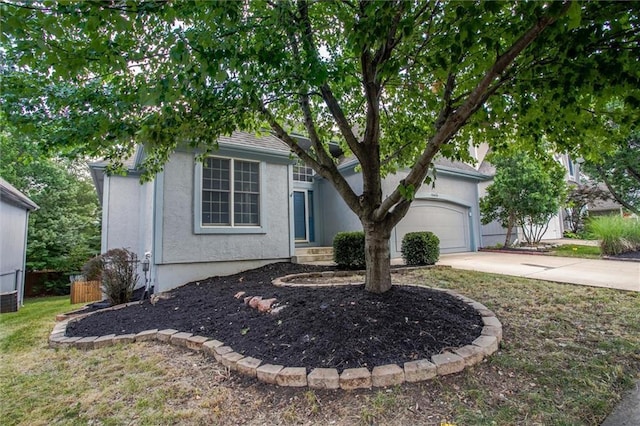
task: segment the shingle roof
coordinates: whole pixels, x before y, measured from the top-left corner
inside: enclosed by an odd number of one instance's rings
[[[283,142],[281,140],[270,134],[266,134],[259,136],[253,133],[237,131],[230,136],[220,136],[218,139],[219,144],[223,145],[232,146],[254,147],[261,151],[275,151],[285,153],[289,153],[290,151],[289,147]]]
[[[0,177],[0,198],[5,201],[17,206],[25,208],[27,210],[34,210],[39,209],[37,205],[25,195],[19,191],[5,180]]]

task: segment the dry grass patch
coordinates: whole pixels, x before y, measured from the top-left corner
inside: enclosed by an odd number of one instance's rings
[[[640,371],[640,294],[604,289],[564,285],[525,279],[437,268],[394,277],[399,281],[453,289],[486,305],[497,313],[504,326],[504,340],[500,352],[484,362],[459,374],[419,384],[405,384],[399,387],[348,392],[277,388],[230,373],[221,366],[199,354],[156,343],[140,343],[85,352],[72,349],[49,350],[45,340],[53,325],[53,307],[48,307],[41,318],[27,306],[21,311],[36,330],[27,337],[28,343],[23,345],[17,333],[21,322],[0,317],[0,383],[0,416],[5,424],[39,425],[50,424],[156,425],[161,424],[332,424],[439,425],[444,422],[459,424],[535,425],[572,424],[599,425]],[[57,307],[58,312],[69,311],[68,303]]]

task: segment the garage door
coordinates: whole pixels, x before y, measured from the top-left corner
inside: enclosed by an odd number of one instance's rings
[[[396,226],[396,251],[400,253],[402,240],[406,233],[418,231],[431,231],[440,238],[440,253],[449,253],[471,251],[471,243],[469,223],[469,208],[455,204],[441,201],[425,201],[415,200],[405,218]]]

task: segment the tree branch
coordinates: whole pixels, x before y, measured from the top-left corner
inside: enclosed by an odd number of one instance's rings
[[[318,174],[332,182],[336,189],[342,196],[349,207],[357,214],[362,210],[360,206],[358,197],[353,191],[349,184],[338,170],[334,163],[325,165],[320,163],[306,152],[297,142],[297,141],[286,132],[278,122],[270,111],[260,101],[259,108],[261,113],[267,121],[277,137],[287,144],[293,153],[294,153],[308,165],[312,167]]]
[[[319,87],[321,95],[324,101],[337,124],[340,132],[351,149],[359,160],[362,155],[362,148],[353,132],[353,130],[327,82],[323,82]],[[306,0],[298,0],[298,12],[300,15],[300,21],[303,26],[303,34],[305,41],[303,48],[308,52],[306,53],[318,60],[318,54],[313,37],[313,33],[308,13],[308,4]]]
[[[548,27],[557,21],[558,17],[546,16],[539,19],[532,27],[513,43],[511,47],[503,54],[497,57],[495,62],[476,86],[464,103],[445,119],[441,126],[430,139],[425,150],[405,179],[405,185],[411,185],[417,190],[422,184],[428,172],[430,164],[442,145],[449,141],[466,122],[471,115],[495,92],[499,86],[493,84],[494,80],[508,68],[523,50],[527,47]],[[397,187],[381,204],[374,213],[374,219],[382,219],[392,207],[400,202],[404,198]],[[564,15],[570,6],[570,2],[566,1],[559,16]]]

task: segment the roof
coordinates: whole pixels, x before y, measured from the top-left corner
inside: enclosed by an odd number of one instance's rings
[[[282,141],[268,132],[258,136],[254,133],[239,131],[234,131],[231,136],[220,136],[218,139],[219,147],[236,148],[246,151],[250,151],[267,155],[272,155],[280,157],[288,157],[290,154],[290,148]],[[109,160],[100,160],[88,164],[94,184],[96,188],[100,202],[102,203],[104,184],[104,171],[109,164]],[[131,156],[123,160],[123,166],[129,175],[139,175],[141,172],[141,165],[145,155],[143,145],[138,145]]]
[[[454,161],[441,157],[436,157],[433,162],[436,170],[438,172],[479,180],[489,180],[491,176],[476,170],[475,168],[461,161]],[[346,158],[342,158],[339,162],[339,168],[343,170],[351,168],[358,164],[358,160],[354,155]]]
[[[39,207],[35,203],[9,183],[7,181],[0,177],[0,198],[4,201],[14,205],[18,207],[21,207],[29,211],[38,209]]]
[[[253,148],[259,152],[278,152],[289,155],[290,149],[283,141],[270,134],[258,135],[247,132],[236,131],[230,136],[220,136],[218,139],[218,143],[223,146],[236,146],[246,148]]]
[[[496,169],[494,165],[487,160],[483,160],[478,169],[478,173],[479,172],[485,175],[491,176],[495,176],[496,172]]]

